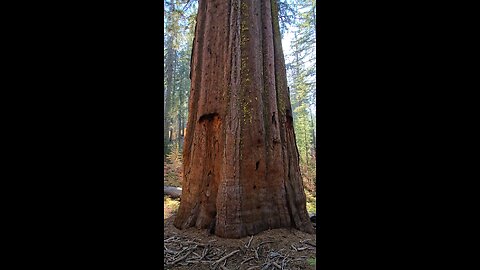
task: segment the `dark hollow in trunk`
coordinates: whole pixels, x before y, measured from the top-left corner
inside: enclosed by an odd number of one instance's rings
[[[219,237],[238,238],[274,228],[292,227],[312,234],[314,230],[306,210],[306,200],[299,168],[299,160],[293,127],[290,101],[287,86],[286,73],[279,29],[276,0],[261,1],[255,0],[242,1],[236,0],[200,0],[193,47],[191,69],[191,89],[188,120],[183,152],[184,170],[181,203],[174,223],[177,228],[182,229],[194,226],[198,228],[209,229]]]

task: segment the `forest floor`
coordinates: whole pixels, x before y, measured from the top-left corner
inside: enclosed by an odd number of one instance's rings
[[[249,236],[238,239],[225,239],[209,234],[207,229],[201,230],[194,228],[189,228],[181,231],[173,226],[174,214],[168,218],[164,220],[164,265],[165,269],[245,269],[315,269],[316,261],[316,234],[309,234],[293,229],[275,229],[262,232],[254,236]]]
[[[172,225],[175,215],[180,203],[179,200],[164,196],[164,269],[199,269],[246,269],[250,270],[257,269],[263,270],[278,269],[316,269],[316,234],[309,234],[293,229],[275,229],[262,232],[254,236],[237,239],[225,239],[209,234],[208,230],[202,230],[191,228],[180,231]],[[165,164],[164,169],[164,185],[181,187],[181,172],[179,164]],[[314,209],[314,197],[306,190],[307,196],[307,210]]]

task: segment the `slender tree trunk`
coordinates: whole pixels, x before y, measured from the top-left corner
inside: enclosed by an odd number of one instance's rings
[[[316,157],[316,137],[315,133],[316,129],[315,124],[313,118],[313,113],[310,113],[311,119],[312,135],[313,141],[314,151],[315,159]]]
[[[172,82],[171,99],[170,101],[171,105],[171,109],[172,111],[170,116],[170,123],[172,131],[172,138],[171,140],[176,148],[178,145],[178,141],[179,135],[177,127],[178,127],[178,120],[179,122],[178,113],[178,109],[180,105],[179,101],[180,91],[179,83],[177,80],[176,75],[177,77],[178,57],[177,53],[174,49],[173,65],[172,70]],[[177,115],[173,115],[173,111],[175,110],[175,106],[177,110]]]
[[[294,95],[295,97],[294,102],[292,105],[292,110],[294,118],[296,119],[295,112],[297,107],[298,108],[300,106],[301,102],[299,97],[298,84],[299,83],[295,83],[293,87],[294,91]],[[294,83],[298,77],[300,73],[299,68],[299,60],[298,43],[296,43],[295,50],[295,58],[294,77]],[[297,33],[295,30],[294,35],[294,40],[297,40]]]
[[[307,167],[309,163],[309,152],[310,142],[308,142],[308,136],[307,127],[305,124],[304,132],[305,148],[305,160]]]
[[[183,121],[182,117],[183,113],[182,106],[183,108],[183,97],[184,85],[180,83],[180,87],[178,89],[178,97],[179,101],[178,110],[178,124],[177,126],[178,130],[178,134],[177,143],[180,151],[182,149],[183,133]]]
[[[180,98],[179,103],[180,103],[179,106],[178,121],[178,128],[177,135],[178,133],[177,142],[180,151],[182,148],[182,135],[183,131],[182,122],[182,115],[181,117],[182,112],[181,108],[182,102],[181,96],[179,97]],[[180,94],[181,95],[181,92]]]
[[[167,40],[167,53],[165,61],[166,63],[166,71],[165,76],[167,81],[165,95],[164,118],[164,154],[167,154],[169,147],[171,139],[170,129],[171,123],[171,119],[169,115],[171,108],[172,104],[173,86],[174,83],[173,78],[174,69],[175,53],[173,46],[173,42],[175,38],[175,31],[173,31],[173,26],[175,23],[174,16],[172,15],[175,8],[175,0],[171,0],[171,9],[168,24],[169,31],[169,36]]]
[[[310,233],[314,232],[307,213],[305,195],[299,167],[299,159],[293,127],[293,120],[286,78],[286,73],[279,28],[276,0],[259,1],[255,0],[199,0],[199,5],[191,68],[191,89],[188,120],[183,152],[184,176],[181,203],[174,223],[176,227],[182,229],[194,226],[198,228],[214,228],[215,234],[221,237],[236,238],[254,234],[271,228],[292,227]]]

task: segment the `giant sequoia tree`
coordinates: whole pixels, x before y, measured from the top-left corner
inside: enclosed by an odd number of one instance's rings
[[[201,228],[214,228],[215,234],[221,237],[236,238],[254,234],[270,228],[293,227],[305,232],[314,233],[306,209],[306,200],[299,168],[299,159],[295,136],[278,20],[277,0],[199,0],[198,11],[192,55],[191,70],[191,90],[189,104],[189,113],[183,154],[184,164],[184,175],[181,202],[174,224],[181,229],[194,226]]]

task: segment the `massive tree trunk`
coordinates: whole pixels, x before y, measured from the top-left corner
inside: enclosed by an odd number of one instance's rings
[[[191,91],[189,103],[189,113],[183,154],[184,164],[184,174],[181,202],[174,224],[179,229],[195,226],[199,228],[214,228],[215,234],[220,237],[237,238],[258,233],[271,228],[292,227],[310,233],[314,232],[306,210],[306,200],[299,168],[299,159],[295,139],[290,101],[287,87],[286,72],[279,29],[276,0],[200,0],[193,49],[191,68]]]

